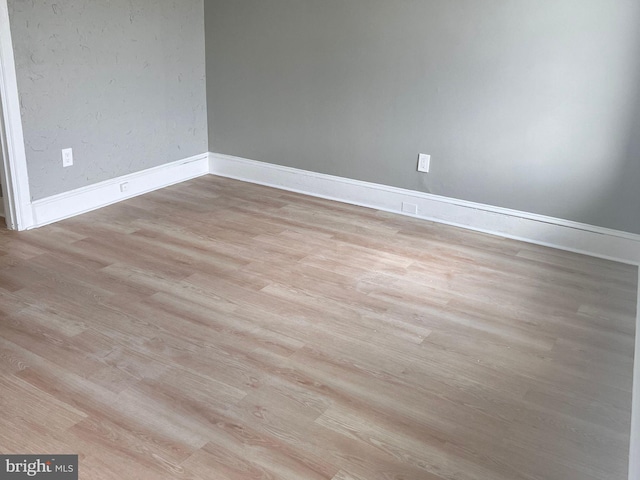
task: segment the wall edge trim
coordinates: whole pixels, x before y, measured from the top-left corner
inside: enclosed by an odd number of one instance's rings
[[[25,230],[33,226],[30,189],[22,120],[16,70],[7,0],[0,0],[0,93],[2,120],[0,131],[1,135],[2,153],[5,160],[0,160],[0,169],[2,169],[6,189],[4,201],[7,227],[13,230]]]

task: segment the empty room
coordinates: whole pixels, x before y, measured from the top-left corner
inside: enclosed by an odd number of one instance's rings
[[[640,0],[0,0],[0,480],[34,478],[98,480],[640,480],[640,370],[638,324],[640,245]]]

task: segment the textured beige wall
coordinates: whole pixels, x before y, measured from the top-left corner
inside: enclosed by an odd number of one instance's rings
[[[37,0],[8,0],[22,112],[28,168],[32,197],[38,199],[187,157],[207,151],[207,132],[203,8],[203,0]],[[63,169],[60,149],[74,148],[75,163],[73,167]]]

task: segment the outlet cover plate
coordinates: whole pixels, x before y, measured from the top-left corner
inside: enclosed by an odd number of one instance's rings
[[[418,207],[416,204],[414,204],[406,202],[402,202],[402,212],[414,215],[417,215]]]
[[[73,166],[73,151],[71,148],[67,148],[62,150],[62,155],[63,167],[68,167]]]
[[[419,155],[418,166],[418,171],[421,172],[428,173],[430,170],[430,166],[431,156],[426,154],[421,154]]]

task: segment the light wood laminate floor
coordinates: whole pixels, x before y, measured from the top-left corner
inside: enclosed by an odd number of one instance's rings
[[[78,453],[81,479],[460,480],[625,480],[627,471],[637,279],[635,267],[234,181],[207,176],[29,233],[0,231],[0,453]]]

